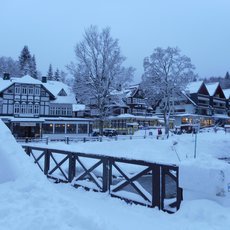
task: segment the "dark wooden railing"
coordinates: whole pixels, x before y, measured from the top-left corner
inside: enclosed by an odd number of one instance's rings
[[[173,213],[179,209],[182,198],[182,190],[179,186],[179,168],[174,165],[166,165],[137,160],[115,157],[94,154],[90,154],[52,149],[28,146],[23,146],[27,154],[33,158],[35,163],[47,177],[52,179],[56,182],[61,182],[70,183],[75,187],[83,187],[86,189],[101,192],[107,192],[113,197],[117,197],[123,199],[128,202],[144,205],[150,207],[157,207],[161,210]]]

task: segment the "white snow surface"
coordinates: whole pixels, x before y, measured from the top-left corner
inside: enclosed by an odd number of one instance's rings
[[[0,120],[0,230],[12,230],[16,229],[25,230],[29,229],[38,230],[63,230],[78,229],[93,230],[144,229],[151,229],[153,228],[165,230],[169,229],[216,230],[225,230],[229,229],[230,223],[230,208],[222,206],[216,202],[205,199],[198,199],[184,200],[179,211],[175,214],[171,215],[158,210],[135,205],[129,205],[118,199],[112,198],[107,194],[88,192],[81,189],[76,189],[67,184],[54,184],[48,181],[38,168],[15,141],[10,132]],[[222,132],[219,136],[217,132],[217,135],[209,141],[203,135],[199,135],[198,140],[206,142],[202,144],[198,143],[199,152],[200,157],[193,161],[188,161],[184,155],[188,153],[191,157],[192,151],[187,143],[185,139],[180,145],[178,141],[178,151],[181,156],[189,165],[202,164],[207,168],[214,167],[221,168],[226,167],[214,159],[216,156],[229,149],[229,143]],[[128,149],[134,150],[134,145],[137,150],[134,154],[143,148],[147,150],[149,147],[149,156],[143,159],[155,160],[159,159],[163,161],[163,157],[154,158],[152,157],[157,151],[158,146],[156,141],[152,139],[147,140],[133,140],[132,142],[120,141],[124,149],[124,153],[128,153]],[[111,150],[115,154],[115,143],[119,146],[119,141],[115,142],[89,143],[70,145],[72,151],[80,149],[87,151],[96,147],[101,154]],[[215,145],[214,141],[217,143],[219,138],[226,146],[217,152],[213,149]],[[203,159],[205,154],[203,146],[208,143],[210,152],[209,160]],[[158,140],[158,143],[165,143],[165,148],[168,152],[167,142],[173,141],[173,137],[168,140]],[[171,162],[177,162],[176,158],[168,153]],[[103,153],[103,144],[108,147]],[[187,151],[182,154],[182,150],[185,151],[187,146]],[[191,136],[187,135],[187,139],[192,138]],[[178,136],[179,139],[183,139],[182,136]]]

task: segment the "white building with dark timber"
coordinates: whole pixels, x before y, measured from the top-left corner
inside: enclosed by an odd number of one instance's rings
[[[65,83],[54,81],[47,81],[45,76],[42,81],[35,79],[27,75],[20,78],[11,78],[9,74],[4,74],[3,78],[0,78],[0,117],[8,126],[16,137],[32,137],[55,136],[63,136],[87,135],[91,132],[92,126],[92,119],[77,118],[73,118],[73,107],[76,103],[75,97],[70,88]]]

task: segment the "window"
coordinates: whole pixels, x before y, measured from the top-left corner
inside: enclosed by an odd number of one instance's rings
[[[23,114],[27,113],[27,106],[24,102],[22,105],[21,103],[21,113]]]
[[[76,133],[76,124],[67,124],[66,130],[68,134],[72,134]]]
[[[50,107],[50,115],[55,115],[55,107]]]
[[[39,114],[40,110],[40,106],[37,104],[35,104],[34,107],[34,114]]]
[[[20,104],[18,103],[17,102],[14,106],[14,114],[19,114],[20,112]]]
[[[87,124],[79,124],[78,127],[78,132],[79,134],[83,134],[87,133]]]
[[[35,95],[40,95],[40,88],[36,87],[35,88]]]
[[[34,88],[33,87],[29,87],[28,89],[28,93],[29,95],[33,95],[34,93]]]
[[[24,86],[22,88],[22,94],[25,95],[27,94],[27,88],[28,87]]]
[[[29,103],[31,104],[28,104],[27,111],[28,114],[33,114],[33,104]]]
[[[55,124],[55,133],[57,134],[61,134],[65,133],[65,124]]]
[[[46,134],[52,134],[53,132],[53,124],[51,123],[47,124],[43,124],[43,133]]]
[[[19,86],[15,86],[15,94],[20,94],[21,90],[21,87]]]
[[[70,116],[72,115],[72,109],[71,108],[67,108],[67,115]]]
[[[65,117],[66,113],[66,108],[61,108],[61,115],[64,115]]]

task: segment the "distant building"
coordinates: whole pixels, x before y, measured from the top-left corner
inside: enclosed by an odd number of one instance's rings
[[[228,113],[229,109],[229,105],[226,98],[225,94],[221,87],[219,83],[214,83],[206,84],[202,81],[197,81],[189,83],[185,90],[175,95],[171,99],[172,109],[172,113],[171,117],[175,119],[175,126],[182,128],[180,129],[188,130],[192,131],[194,127],[198,126],[203,127],[215,125],[223,125],[230,122]],[[164,101],[161,101],[156,109],[156,113],[159,115],[162,113],[161,108],[162,110]]]

